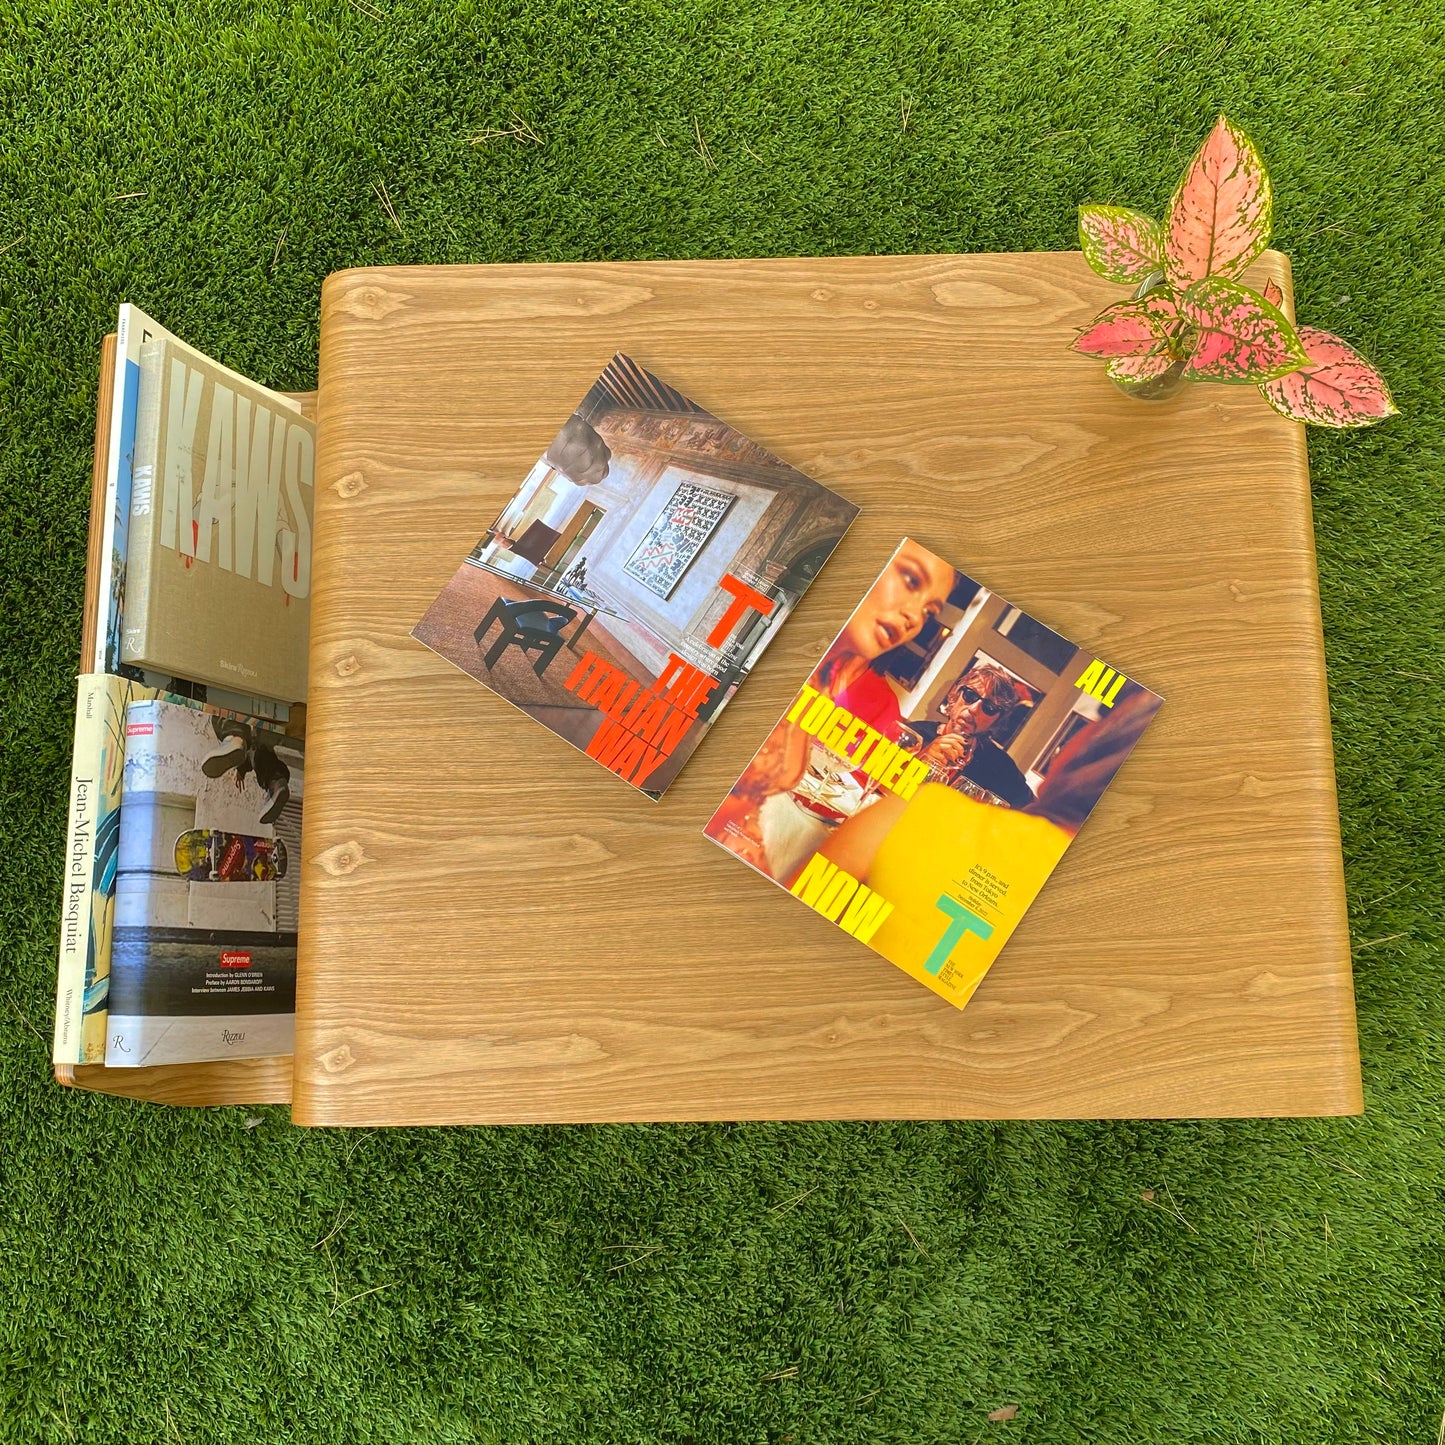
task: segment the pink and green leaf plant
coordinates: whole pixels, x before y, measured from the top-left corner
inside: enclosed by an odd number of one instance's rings
[[[1079,208],[1080,243],[1089,266],[1103,278],[1135,288],[1135,296],[1107,307],[1073,341],[1073,350],[1105,359],[1107,374],[1126,389],[1148,396],[1171,372],[1180,379],[1258,385],[1270,406],[1288,418],[1323,426],[1358,427],[1373,424],[1397,412],[1381,374],[1340,338],[1313,327],[1295,326],[1282,310],[1283,295],[1271,280],[1260,293],[1238,279],[1266,248],[1270,234],[1273,201],[1269,179],[1255,146],[1241,130],[1222,115],[1186,170],[1171,199],[1164,223],[1120,206],[1086,205]]]

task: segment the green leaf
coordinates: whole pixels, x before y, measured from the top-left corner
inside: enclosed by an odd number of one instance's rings
[[[1124,208],[1100,205],[1086,205],[1079,208],[1079,233],[1081,246],[1087,262],[1094,271],[1106,279],[1122,284],[1137,284],[1163,265],[1163,230],[1152,218]]]
[[[1207,278],[1186,289],[1179,298],[1179,311],[1199,334],[1187,362],[1184,374],[1192,379],[1239,384],[1256,384],[1289,374],[1309,362],[1308,354],[1287,317],[1248,286],[1216,276]]]

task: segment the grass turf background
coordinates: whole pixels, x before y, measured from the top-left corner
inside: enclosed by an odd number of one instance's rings
[[[1442,610],[1442,10],[1440,4],[978,3],[460,3],[449,9],[382,0],[170,5],[0,0],[0,560],[3,577],[0,887],[0,1436],[19,1441],[736,1442],[1433,1441],[1445,1401],[1445,1176],[1441,1142]],[[47,1063],[98,343],[127,297],[230,365],[283,388],[313,385],[319,282],[335,268],[381,263],[1070,248],[1081,199],[1155,209],[1221,108],[1260,143],[1276,184],[1276,244],[1293,256],[1300,316],[1346,335],[1384,366],[1404,415],[1374,432],[1309,438],[1369,1113],[1362,1120],[1185,1124],[691,1126],[339,1133],[294,1131],[282,1110],[175,1111],[59,1091]],[[540,139],[471,137],[522,122]]]

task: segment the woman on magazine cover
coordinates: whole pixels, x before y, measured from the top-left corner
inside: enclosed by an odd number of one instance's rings
[[[874,665],[885,653],[912,640],[946,603],[958,577],[954,568],[910,540],[903,543],[862,601],[809,680],[809,684],[878,732],[893,736],[902,721],[897,695]],[[795,724],[783,720],[775,727],[707,831],[769,877],[781,877],[813,852],[827,832],[827,825],[795,806],[789,796],[805,773],[813,741]]]

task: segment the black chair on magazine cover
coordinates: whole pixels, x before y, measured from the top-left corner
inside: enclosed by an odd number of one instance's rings
[[[540,679],[563,645],[562,630],[579,615],[575,609],[561,604],[537,600],[510,601],[497,599],[475,631],[474,637],[479,647],[494,622],[501,623],[502,631],[483,659],[487,669],[492,668],[508,646],[518,646],[526,656],[534,652],[538,654],[532,667]]]

